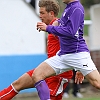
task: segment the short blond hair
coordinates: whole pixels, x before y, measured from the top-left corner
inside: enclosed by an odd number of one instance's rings
[[[55,16],[59,16],[58,15],[60,8],[59,4],[57,0],[39,0],[39,7],[45,7],[45,8],[47,12],[53,11]]]

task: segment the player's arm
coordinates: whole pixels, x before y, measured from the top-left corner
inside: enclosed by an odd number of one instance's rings
[[[47,25],[46,24],[42,22],[38,22],[37,25],[37,31],[38,29],[40,33],[41,29],[42,31],[46,31]],[[58,26],[59,25],[57,20],[53,22],[52,26]]]

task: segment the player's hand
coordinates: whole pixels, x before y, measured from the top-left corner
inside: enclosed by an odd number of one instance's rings
[[[46,24],[42,22],[38,22],[37,25],[37,30],[39,30],[39,32],[42,31],[46,31],[47,25]]]
[[[77,71],[75,77],[75,83],[77,83],[78,84],[83,82],[84,78],[83,74],[81,72]]]

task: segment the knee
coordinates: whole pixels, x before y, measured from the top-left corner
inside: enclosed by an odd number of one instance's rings
[[[33,73],[32,76],[33,82],[35,83],[41,80],[44,80],[44,76],[41,74],[42,75],[35,73]]]
[[[92,84],[92,87],[93,85],[96,89],[100,89],[100,82],[96,81],[89,82]]]

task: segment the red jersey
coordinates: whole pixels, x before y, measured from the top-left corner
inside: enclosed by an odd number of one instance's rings
[[[52,34],[48,34],[47,41],[47,54],[48,58],[53,57],[55,54],[56,56],[57,51],[60,49],[59,40],[58,36],[56,36]],[[57,19],[55,19],[49,24],[52,25],[52,23]]]

